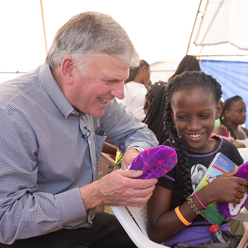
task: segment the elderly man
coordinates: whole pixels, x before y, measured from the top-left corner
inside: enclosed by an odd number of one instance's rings
[[[61,248],[68,247],[135,247],[114,216],[104,213],[96,213],[94,208],[104,204],[138,206],[146,203],[152,194],[157,179],[136,180],[143,172],[123,170],[115,171],[98,180],[98,170],[97,165],[101,152],[103,143],[107,139],[116,144],[124,154],[122,168],[126,169],[140,150],[158,145],[155,135],[148,128],[116,102],[115,98],[124,99],[124,81],[128,76],[129,68],[139,65],[139,58],[127,34],[117,22],[107,15],[93,12],[85,12],[73,17],[58,31],[47,55],[46,62],[31,73],[0,85],[0,162],[1,166],[0,175],[0,229],[0,247],[28,247],[32,248],[43,247]]]

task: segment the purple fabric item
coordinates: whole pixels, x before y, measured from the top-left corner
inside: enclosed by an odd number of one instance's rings
[[[241,203],[239,204],[228,203],[222,202],[217,202],[217,208],[220,214],[221,214],[228,217],[233,217],[237,215],[238,215],[241,210],[246,204],[248,201],[248,195],[247,193],[248,192],[244,193],[244,197],[241,199]],[[239,166],[239,170],[237,174],[234,176],[239,177],[248,180],[248,162],[245,163]]]
[[[177,156],[176,151],[172,148],[168,146],[166,146],[160,145],[162,146],[153,147],[145,150],[140,153],[139,154],[133,161],[129,169],[132,170],[143,170],[143,174],[139,179],[159,178],[171,170],[176,165],[177,161]]]
[[[179,242],[184,242],[188,244],[192,244],[196,245],[197,244],[201,244],[210,241],[212,237],[212,235],[209,231],[208,229],[209,225],[205,226],[189,226],[182,230],[181,232],[169,239],[164,242],[164,245],[169,246],[170,246]],[[228,223],[227,223],[220,226],[220,230],[224,231],[222,230],[230,231],[230,227]],[[204,225],[204,222],[198,223]]]

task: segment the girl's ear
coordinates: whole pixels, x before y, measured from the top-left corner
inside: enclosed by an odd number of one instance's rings
[[[225,110],[224,116],[225,114],[226,118],[229,118],[230,116],[230,111],[229,110]]]
[[[215,118],[216,120],[219,119],[220,116],[222,111],[223,106],[223,102],[221,101],[220,100],[217,106],[216,113],[216,117]]]

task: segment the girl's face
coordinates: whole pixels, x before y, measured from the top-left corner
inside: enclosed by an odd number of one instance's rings
[[[245,123],[246,119],[246,105],[243,100],[238,100],[240,101],[233,102],[230,108],[230,110],[226,110],[225,113],[226,117],[228,118],[228,122],[230,122],[236,125],[241,125]]]
[[[194,152],[203,153],[211,151],[214,147],[215,144],[213,140],[208,140],[214,128],[215,119],[219,117],[222,107],[221,102],[217,105],[212,93],[205,92],[201,89],[197,88],[190,91],[180,91],[173,94],[171,103],[172,109],[172,117],[177,129],[178,135],[180,135],[183,143],[186,149]]]

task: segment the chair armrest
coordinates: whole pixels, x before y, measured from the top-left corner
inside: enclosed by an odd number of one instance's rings
[[[244,207],[237,216],[231,218],[233,218],[234,219],[243,221],[248,222],[248,210]]]
[[[137,225],[136,223],[127,210],[126,207],[122,206],[111,206],[111,208],[113,212],[124,229],[135,244],[137,247],[142,248],[169,248],[169,247],[156,243],[150,240],[140,229]]]

